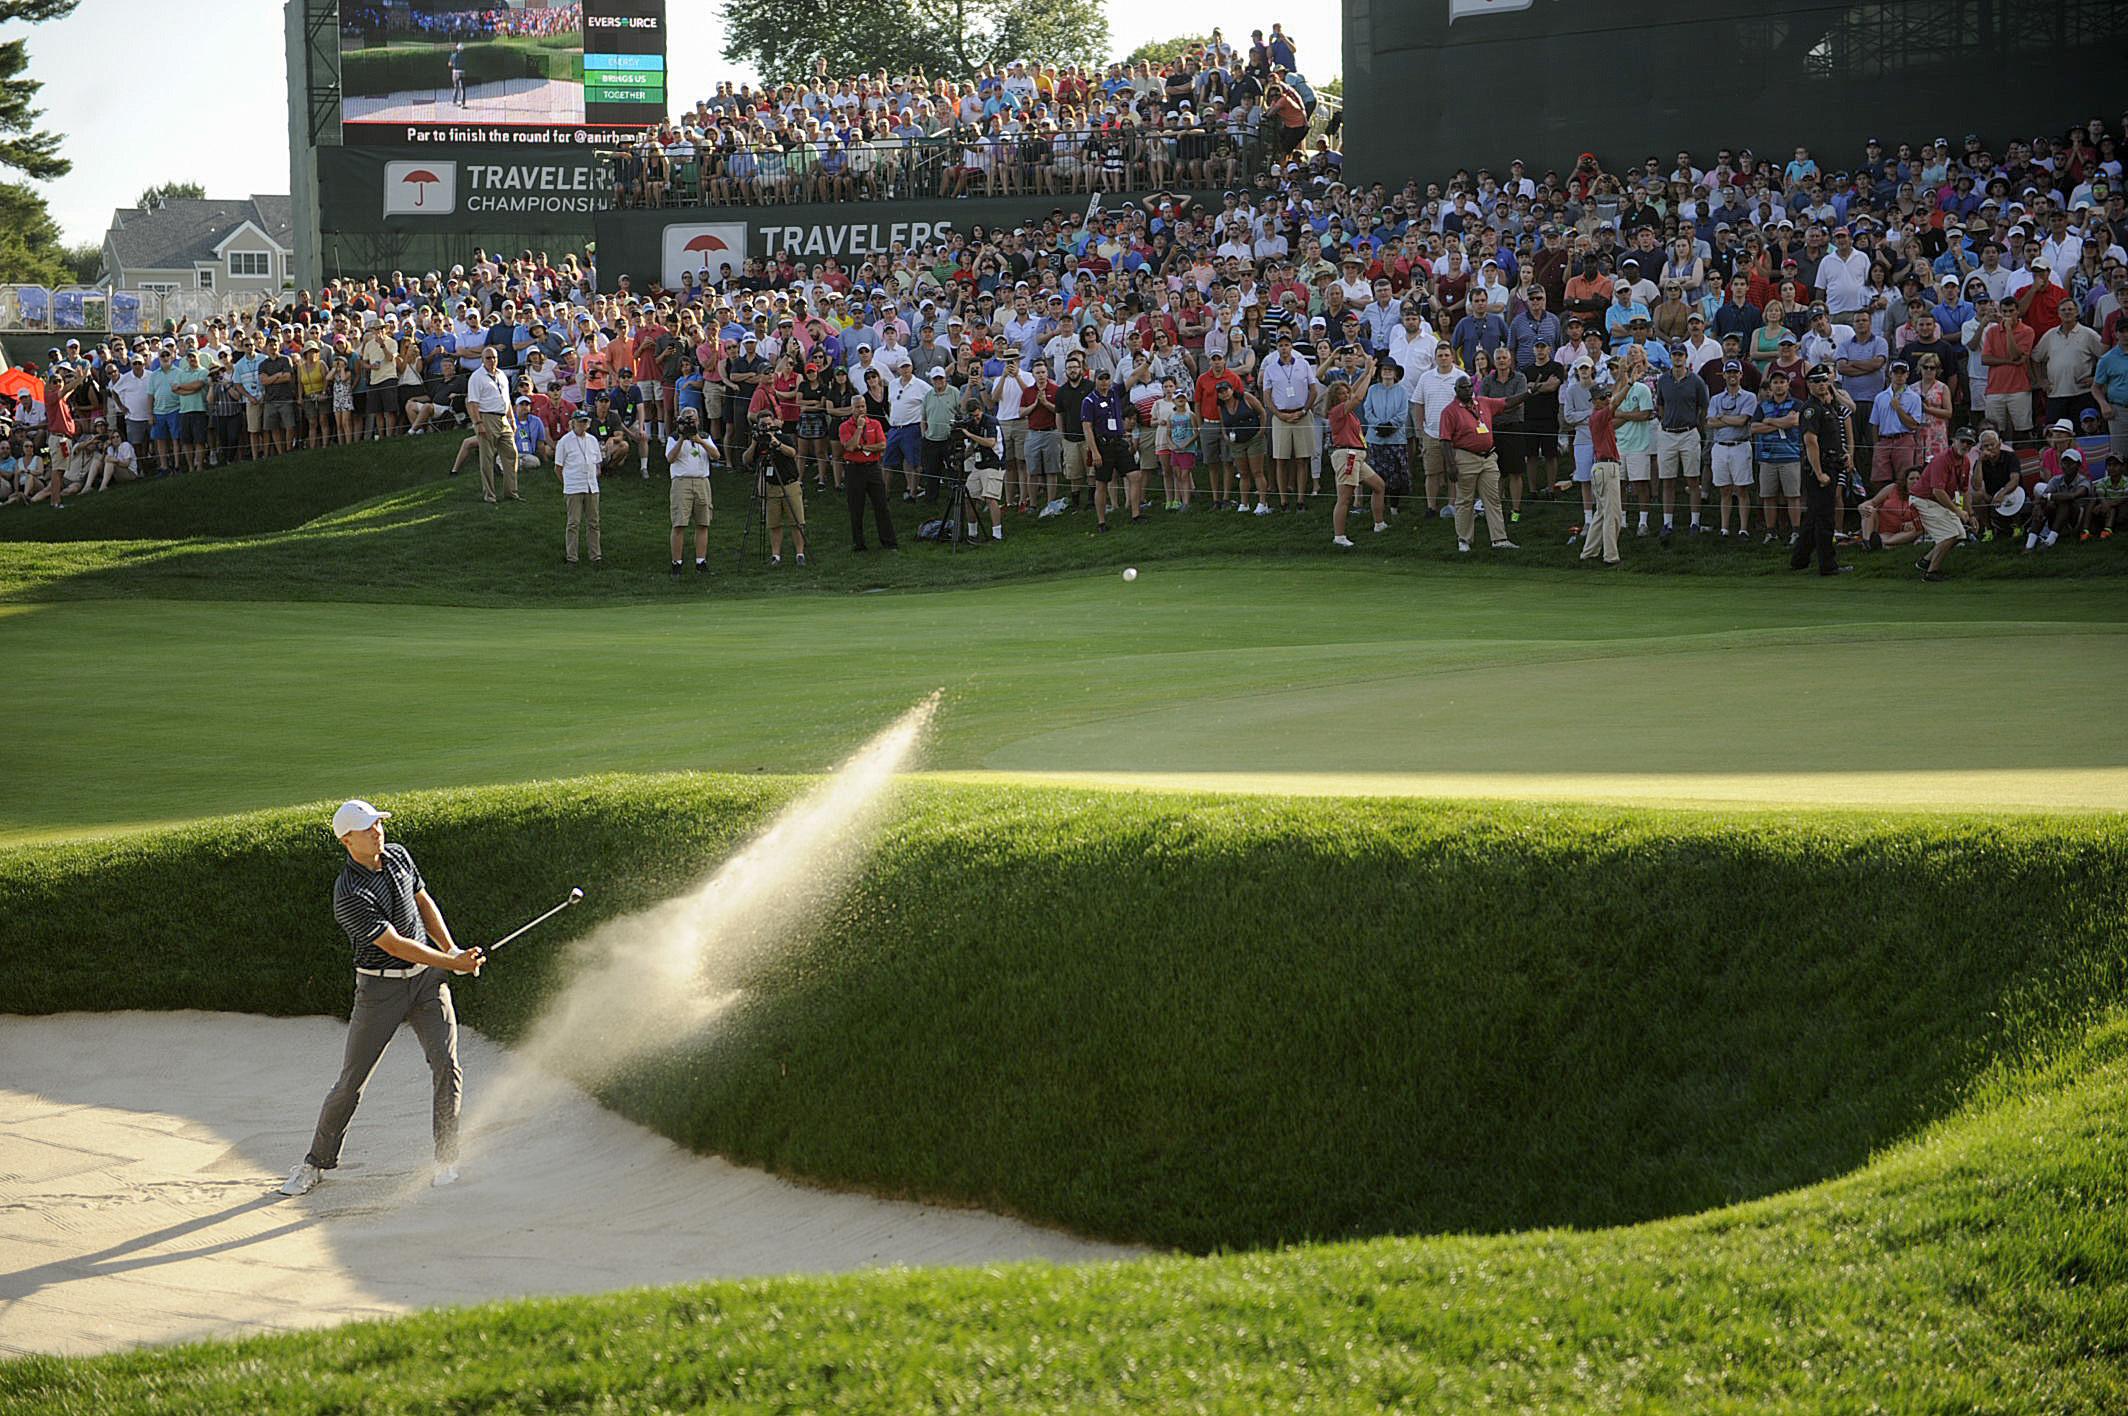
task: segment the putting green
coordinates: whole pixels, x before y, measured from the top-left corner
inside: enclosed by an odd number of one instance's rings
[[[2116,809],[2128,805],[2128,748],[2098,742],[2067,752],[2038,716],[1983,753],[1966,748],[1951,727],[2027,703],[2106,702],[2128,686],[2128,646],[2118,635],[2062,632],[1970,636],[1888,630],[1850,642],[1757,643],[1679,651],[1644,641],[1542,646],[1552,655],[1505,664],[1429,670],[1163,707],[1021,738],[987,755],[986,767],[1089,784],[1195,789],[1657,802]]]
[[[692,600],[688,603],[502,608],[132,600],[21,606],[0,618],[0,712],[13,729],[0,744],[0,840],[106,830],[351,794],[568,777],[601,770],[820,770],[927,691],[948,692],[925,765],[934,770],[1104,774],[1103,780],[1506,796],[1916,805],[2128,807],[2128,746],[2086,730],[2128,686],[2128,654],[2111,585],[1872,586],[1864,597],[1799,579],[1743,582],[1404,573],[1369,566],[1167,567],[1132,584],[1093,574],[933,593]]]

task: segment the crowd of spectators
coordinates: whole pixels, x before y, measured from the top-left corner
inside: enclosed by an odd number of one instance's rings
[[[858,198],[1087,193],[1179,186],[1222,187],[1254,179],[1270,159],[1300,146],[1321,101],[1297,65],[1296,42],[1277,25],[1238,50],[1218,32],[1171,64],[1055,65],[1015,61],[962,79],[876,73],[763,88],[725,83],[712,95],[613,153],[617,198],[626,205],[749,204]]]
[[[18,412],[12,495],[55,505],[82,488],[332,442],[460,429],[488,497],[508,501],[520,463],[562,460],[577,497],[618,472],[742,466],[779,521],[802,521],[803,488],[842,490],[860,547],[866,509],[889,540],[885,503],[964,487],[992,539],[1016,516],[1088,516],[1102,527],[1184,513],[1297,513],[1325,501],[1341,548],[1349,503],[1381,496],[1375,529],[1453,516],[1458,549],[1470,549],[1481,511],[1494,547],[1513,549],[1528,498],[1578,498],[1561,531],[1606,561],[1644,537],[1773,545],[1832,570],[1834,537],[1872,548],[1927,541],[1922,574],[1939,577],[1952,547],[1991,539],[2033,550],[2111,532],[2128,488],[2128,224],[2117,135],[2096,117],[2054,139],[1864,142],[1851,164],[1725,148],[1609,169],[1587,152],[1566,172],[1468,170],[1396,189],[1347,185],[1335,146],[1318,136],[1207,207],[1176,191],[1084,212],[1076,202],[1014,231],[971,230],[849,261],[754,260],[669,291],[601,278],[587,259],[479,253],[451,272],[339,281],[239,320],[54,353],[53,397]]]
[[[541,7],[503,6],[432,9],[419,5],[405,7],[344,5],[341,26],[348,35],[414,34],[453,39],[481,39],[500,36],[546,38],[577,34],[583,29],[583,14],[580,2]]]

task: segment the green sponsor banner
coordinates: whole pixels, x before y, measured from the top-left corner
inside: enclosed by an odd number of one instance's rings
[[[480,233],[500,230],[588,239],[596,215],[610,203],[611,171],[595,150],[416,145],[400,147],[325,147],[317,150],[321,230],[339,233]]]
[[[809,267],[834,256],[846,266],[981,227],[986,232],[1038,223],[1050,217],[1075,221],[1089,210],[1086,196],[1030,196],[944,201],[862,202],[761,207],[713,207],[615,210],[600,213],[594,222],[602,287],[610,290],[619,274],[627,274],[638,289],[652,283],[674,289],[684,273],[715,281],[725,265],[740,273],[749,259],[766,260],[788,255]],[[1102,208],[1140,207],[1153,193],[1103,194]],[[1220,209],[1219,193],[1190,193],[1202,211]]]

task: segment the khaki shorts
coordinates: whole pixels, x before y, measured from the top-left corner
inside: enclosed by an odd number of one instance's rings
[[[1026,460],[1026,446],[1028,429],[1025,418],[1003,422],[1001,426],[1003,442],[1003,458],[1008,463],[1024,465]]]
[[[1656,455],[1652,450],[1644,452],[1623,452],[1622,461],[1626,470],[1626,480],[1635,483],[1651,482],[1654,478],[1655,472]]]
[[[1748,442],[1734,443],[1717,443],[1711,445],[1712,479],[1715,488],[1749,488],[1753,482],[1752,455],[1751,446]]]
[[[1957,516],[1932,498],[1915,501],[1913,505],[1923,531],[1934,541],[1956,540],[1962,538],[1966,526]]]
[[[259,403],[247,403],[244,408],[245,425],[248,432],[255,433],[262,431],[263,421],[263,405]]]
[[[670,523],[675,528],[710,525],[713,514],[710,484],[707,477],[690,475],[672,478],[669,491]]]
[[[1802,495],[1801,464],[1798,460],[1778,462],[1761,462],[1758,467],[1758,490],[1761,497],[1779,497],[1796,498]]]
[[[1278,459],[1312,458],[1318,449],[1314,418],[1310,415],[1292,423],[1273,416],[1268,423],[1271,436],[1271,455]]]
[[[1062,464],[1063,474],[1069,486],[1076,487],[1084,483],[1087,469],[1087,446],[1086,441],[1065,439],[1062,443]]]
[[[1220,423],[1216,421],[1200,421],[1198,443],[1202,460],[1208,467],[1232,462],[1231,447]]]
[[[769,529],[779,529],[787,523],[803,528],[806,523],[805,508],[801,486],[795,482],[781,484],[765,484],[766,519]]]
[[[1422,434],[1422,466],[1424,474],[1427,478],[1437,481],[1448,475],[1451,465],[1449,444],[1437,436]]]
[[[1357,487],[1361,485],[1364,476],[1373,474],[1373,469],[1362,449],[1337,448],[1331,452],[1331,460],[1336,479],[1336,485]]]
[[[2028,391],[2006,394],[1988,393],[1984,395],[1985,418],[2000,430],[2006,429],[2018,432],[2029,432],[2033,429],[2032,396]]]
[[[1005,471],[1002,467],[994,468],[972,468],[966,476],[965,483],[968,493],[978,499],[997,500],[1003,495]]]

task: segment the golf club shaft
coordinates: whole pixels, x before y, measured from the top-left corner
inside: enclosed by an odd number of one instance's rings
[[[572,891],[571,895],[555,906],[486,948],[483,952],[490,955],[496,951],[577,902],[581,899],[581,891]]]

